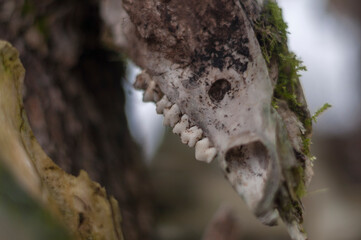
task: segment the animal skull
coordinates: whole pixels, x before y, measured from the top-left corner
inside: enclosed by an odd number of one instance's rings
[[[258,15],[263,1],[249,0],[207,0],[203,1],[183,0],[162,1],[146,0],[123,0],[123,8],[119,9],[123,22],[121,26],[122,34],[118,35],[118,39],[128,51],[129,57],[145,70],[137,76],[135,87],[144,90],[144,101],[155,101],[157,113],[164,115],[164,125],[172,127],[175,134],[179,135],[183,143],[195,148],[196,159],[207,162],[217,158],[228,179],[234,188],[263,223],[273,225],[278,217],[276,199],[278,195],[287,196],[287,183],[293,179],[288,176],[289,169],[300,166],[293,149],[300,149],[299,134],[300,130],[290,111],[285,107],[279,114],[271,105],[274,83],[262,54],[261,49],[254,32],[251,19]],[[284,219],[295,239],[304,239],[299,218]],[[119,26],[114,25],[110,18],[108,22],[113,28],[113,32],[119,31]]]

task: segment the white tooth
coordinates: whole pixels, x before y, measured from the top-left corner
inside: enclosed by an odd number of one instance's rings
[[[164,95],[162,99],[156,103],[156,112],[159,114],[163,114],[164,109],[169,108],[173,105],[172,104],[168,99],[166,95]]]
[[[197,142],[195,149],[195,156],[197,160],[202,161],[209,163],[214,159],[217,153],[216,149],[214,147],[210,147],[210,142],[208,138],[205,138]]]
[[[185,131],[188,127],[189,129],[189,119],[187,115],[185,114],[184,114],[181,119],[180,122],[179,122],[175,125],[173,129],[173,133],[178,134],[176,135],[181,135],[181,133]]]
[[[147,88],[144,93],[143,97],[143,101],[146,102],[154,101],[154,100],[156,93],[155,91],[156,85],[155,81],[150,81],[150,82]]]
[[[194,147],[196,143],[199,139],[201,139],[203,131],[199,128],[195,126],[191,127],[193,128],[187,129],[181,133],[181,139],[182,143],[187,144],[188,144],[189,147]]]
[[[175,125],[180,119],[180,115],[181,113],[179,108],[177,104],[175,104],[169,109],[164,109],[163,114],[164,112],[164,116],[163,125],[170,126],[173,128]]]

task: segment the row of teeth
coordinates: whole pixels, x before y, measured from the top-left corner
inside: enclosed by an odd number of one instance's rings
[[[156,83],[146,74],[141,73],[137,77],[134,87],[137,89],[144,89],[143,101],[148,102],[156,102],[156,113],[164,115],[163,125],[172,127],[174,133],[180,136],[182,143],[186,144],[190,147],[195,147],[195,158],[200,161],[203,161],[209,163],[216,157],[217,153],[216,149],[211,145],[209,138],[205,137],[202,130],[196,126],[191,126],[189,118],[186,114],[182,114],[177,104],[172,104],[168,99],[166,95],[161,96],[163,95]]]

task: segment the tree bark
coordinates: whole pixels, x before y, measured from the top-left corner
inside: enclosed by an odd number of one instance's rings
[[[138,148],[130,137],[124,111],[124,94],[120,83],[125,74],[125,63],[121,55],[104,46],[101,40],[102,24],[99,14],[99,1],[79,1],[1,0],[0,5],[0,37],[11,42],[20,52],[21,59],[26,70],[24,103],[31,125],[38,140],[49,156],[61,167],[70,174],[78,175],[81,168],[88,172],[92,180],[99,182],[112,195],[118,200],[122,214],[125,239],[148,239],[152,231],[152,205],[151,188]]]

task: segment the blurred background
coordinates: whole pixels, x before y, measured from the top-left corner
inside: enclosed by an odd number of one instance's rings
[[[284,17],[289,26],[289,46],[303,61],[308,70],[302,74],[301,82],[312,114],[325,103],[330,103],[333,107],[322,114],[314,126],[312,152],[317,158],[314,165],[315,174],[304,201],[305,215],[305,227],[311,239],[326,240],[361,240],[361,101],[361,61],[361,2],[357,0],[277,0],[283,9]],[[261,225],[233,190],[224,177],[216,162],[209,165],[195,161],[194,151],[181,143],[180,139],[162,126],[162,117],[155,114],[155,106],[151,103],[141,103],[142,94],[134,91],[129,87],[134,79],[134,73],[140,70],[130,63],[129,67],[128,83],[126,84],[128,117],[132,134],[143,147],[154,185],[157,207],[157,230],[161,239],[200,239],[209,221],[219,208],[226,206],[232,209],[234,216],[238,219],[242,239],[249,240],[289,239],[283,225],[271,228]],[[146,123],[140,119],[147,119]]]
[[[119,4],[119,0],[0,0],[0,38],[10,41],[20,52],[21,59],[27,71],[25,82],[24,101],[29,120],[36,136],[42,146],[55,162],[68,172],[77,175],[80,169],[86,169],[93,180],[97,181],[116,197],[122,210],[124,235],[127,239],[192,240],[201,239],[214,216],[226,212],[231,222],[242,240],[283,240],[290,239],[284,226],[270,227],[263,226],[253,215],[229,184],[215,161],[208,165],[194,160],[194,150],[181,143],[178,137],[162,126],[162,116],[156,115],[154,103],[142,103],[142,92],[133,90],[132,84],[139,69],[128,60],[126,72],[122,70],[125,60],[114,43],[110,43],[103,25],[100,4],[106,2]],[[360,103],[361,93],[361,1],[355,0],[278,0],[289,26],[289,46],[304,62],[308,69],[300,79],[312,114],[325,103],[330,103],[333,107],[325,112],[314,126],[312,153],[318,158],[314,163],[314,177],[304,200],[305,216],[305,227],[312,240],[361,240],[361,107]],[[26,231],[22,238],[9,236],[21,228],[19,221],[11,225],[5,211],[0,211],[0,239],[47,239],[38,237],[30,238]],[[131,134],[139,147],[132,142],[127,127],[127,123]],[[31,215],[22,226],[33,222]],[[30,213],[24,210],[19,216]]]

